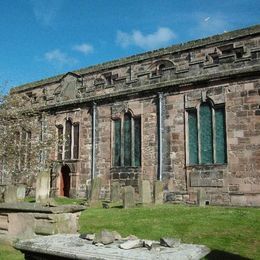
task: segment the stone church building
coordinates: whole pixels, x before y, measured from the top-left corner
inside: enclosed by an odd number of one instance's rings
[[[152,188],[155,181],[163,181],[164,201],[179,201],[196,202],[198,194],[203,194],[206,204],[239,205],[260,205],[260,25],[255,26],[173,46],[93,66],[13,88],[11,93],[26,93],[33,104],[38,104],[46,114],[47,125],[55,127],[57,138],[67,137],[64,144],[58,146],[52,155],[51,184],[52,193],[59,196],[84,197],[89,189],[92,180],[98,176],[101,180],[100,199],[109,195],[112,182],[119,182],[121,186],[132,185],[139,194],[139,183],[143,180],[149,180]]]

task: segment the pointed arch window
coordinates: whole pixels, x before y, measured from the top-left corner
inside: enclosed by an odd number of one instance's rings
[[[113,120],[114,130],[114,147],[113,166],[133,167],[137,167],[141,166],[141,117],[133,117],[130,112],[126,112],[122,118],[118,118]]]
[[[200,104],[199,109],[191,109],[187,111],[188,115],[188,162],[190,165],[203,164],[223,164],[227,162],[226,141],[225,111],[224,105],[219,106],[215,106],[212,102],[207,101]]]
[[[57,126],[58,138],[57,159],[60,160],[65,160],[78,159],[79,157],[79,123],[72,123],[71,119],[67,119],[65,122],[65,126],[64,128],[62,124]]]

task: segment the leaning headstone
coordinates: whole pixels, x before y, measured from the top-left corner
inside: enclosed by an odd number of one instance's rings
[[[95,201],[99,200],[100,193],[101,189],[101,179],[98,177],[97,177],[92,180],[91,189],[91,201]]]
[[[19,184],[17,187],[17,197],[18,201],[23,201],[25,198],[26,190],[26,186],[22,184]]]
[[[123,207],[126,208],[131,208],[136,206],[135,201],[135,191],[133,187],[131,186],[126,186],[125,188],[124,186],[123,195]]]
[[[18,201],[17,194],[17,186],[13,185],[7,185],[4,192],[4,202],[9,203],[14,203]]]
[[[152,202],[151,189],[150,181],[146,180],[142,180],[140,184],[141,202],[141,203],[146,204],[148,204]]]
[[[154,200],[155,204],[163,204],[163,182],[161,181],[155,181],[154,186]]]
[[[36,202],[39,203],[47,203],[49,198],[50,188],[50,173],[48,172],[42,172],[37,176],[36,185]]]
[[[199,206],[205,207],[206,203],[207,197],[205,190],[201,189],[199,191],[198,189],[197,198],[197,202]]]
[[[111,196],[110,198],[112,202],[117,202],[121,200],[120,189],[120,183],[118,182],[113,182],[111,185]]]

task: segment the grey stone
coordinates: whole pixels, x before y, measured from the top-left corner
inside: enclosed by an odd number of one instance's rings
[[[129,240],[119,245],[119,248],[127,250],[136,248],[143,247],[143,244],[141,240],[139,239],[135,239],[137,240]]]
[[[125,240],[137,240],[138,238],[138,237],[134,235],[130,235],[122,239]]]
[[[99,199],[101,188],[101,179],[98,177],[97,177],[93,179],[91,186],[91,193],[90,197],[92,202],[98,201]]]
[[[121,194],[120,189],[121,191],[120,183],[118,182],[112,182],[111,185],[111,193],[110,198],[112,202],[119,202],[121,199]]]
[[[26,190],[26,186],[22,184],[19,184],[17,187],[17,200],[19,201],[23,201],[25,198]]]
[[[83,233],[82,235],[81,233],[79,237],[82,239],[85,239],[91,241],[93,241],[95,237],[95,234],[87,234]]]
[[[116,231],[112,231],[113,237],[114,235],[115,240],[121,240],[122,238],[122,236]]]
[[[50,187],[50,173],[46,171],[47,172],[42,172],[37,176],[36,185],[36,202],[39,203],[47,203],[48,199],[49,199]]]
[[[151,188],[150,181],[146,180],[142,180],[140,183],[140,188],[141,198],[141,202],[145,204],[148,204],[152,202],[151,192]]]
[[[148,240],[143,240],[143,246],[147,248],[148,250],[152,250],[151,249],[161,245],[159,243],[158,241]]]
[[[164,238],[160,238],[160,244],[161,246],[170,247],[174,247],[179,246],[181,242],[180,239],[173,238],[167,237],[162,237]]]
[[[199,206],[205,207],[206,203],[207,197],[206,191],[204,189],[200,189],[199,191],[198,189],[197,197],[197,201]]]
[[[102,230],[101,232],[95,234],[95,237],[93,241],[94,244],[101,243],[105,245],[113,243],[115,239],[112,233],[113,232],[110,232],[106,230]]]
[[[135,191],[133,187],[131,186],[126,186],[125,188],[124,186],[123,195],[123,207],[126,208],[132,208],[136,206],[135,200],[134,196],[135,198]]]
[[[96,246],[90,241],[80,239],[78,234],[56,234],[58,235],[46,236],[40,236],[34,239],[19,241],[15,244],[16,248],[25,252],[26,253],[25,257],[30,255],[38,254],[38,259],[40,255],[47,254],[53,257],[53,259],[60,257],[72,259],[87,260],[93,259],[114,260],[119,259],[146,260],[156,259],[165,260],[170,260],[174,259],[181,260],[198,260],[207,255],[210,251],[206,246],[191,244],[181,244],[177,247],[173,248],[165,247],[158,247],[148,251],[146,248],[137,248],[130,250],[123,250],[118,247],[118,243],[113,243],[108,246]]]
[[[4,192],[4,202],[7,203],[14,203],[18,201],[17,194],[17,187],[14,185],[7,185]]]
[[[161,181],[157,181],[155,182],[154,183],[154,200],[155,204],[163,204],[163,182]]]

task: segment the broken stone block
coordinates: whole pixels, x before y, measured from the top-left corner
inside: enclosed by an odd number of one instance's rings
[[[155,246],[160,246],[159,242],[158,241],[148,240],[144,240],[143,243],[143,247],[146,247],[148,250],[152,250],[150,249],[157,247]]]
[[[116,231],[112,231],[113,237],[114,235],[115,240],[121,240],[122,238],[122,236]]]
[[[113,243],[115,239],[112,233],[113,232],[110,232],[106,230],[102,230],[101,232],[95,234],[95,237],[93,241],[94,244],[101,243],[105,245]]]
[[[137,240],[138,238],[138,237],[134,235],[130,235],[125,238],[122,239],[124,240]]]
[[[95,234],[87,234],[83,233],[82,235],[81,233],[79,237],[83,239],[90,240],[88,241],[93,241],[95,237]]]
[[[172,247],[179,246],[180,244],[180,239],[165,237],[161,238],[160,239],[160,245],[163,246],[168,247]]]
[[[137,240],[129,240],[119,245],[119,248],[126,250],[132,249],[136,248],[143,247],[143,244],[141,240],[139,239],[135,239]]]

